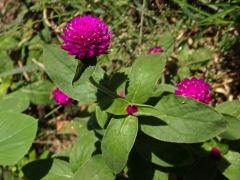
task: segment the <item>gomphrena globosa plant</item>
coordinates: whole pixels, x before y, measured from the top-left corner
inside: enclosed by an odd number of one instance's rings
[[[0,179],[87,180],[198,180],[240,180],[240,105],[238,88],[239,50],[239,0],[229,2],[204,0],[200,1],[149,1],[131,0],[117,1],[112,0],[76,1],[64,0],[38,1],[24,0],[20,1],[8,0],[0,0],[0,30]]]
[[[55,87],[52,91],[52,95],[55,102],[60,105],[67,105],[71,103],[71,98],[62,91],[57,87]]]
[[[192,144],[200,144],[212,140],[223,138],[240,138],[238,135],[227,132],[227,122],[222,114],[209,105],[212,99],[211,86],[203,80],[195,77],[186,78],[175,87],[171,84],[166,84],[164,74],[165,66],[173,49],[174,44],[170,45],[161,44],[150,49],[143,55],[138,56],[131,65],[122,67],[118,70],[109,72],[105,67],[110,62],[99,63],[98,56],[108,56],[108,50],[112,33],[104,22],[96,17],[89,15],[73,17],[65,26],[62,37],[63,41],[62,48],[49,46],[44,49],[43,58],[47,73],[57,86],[69,95],[65,97],[57,90],[55,94],[56,103],[67,104],[69,96],[80,103],[86,102],[92,107],[91,116],[88,120],[87,126],[81,126],[80,135],[69,156],[71,166],[77,173],[73,175],[75,179],[83,178],[90,179],[97,174],[99,179],[113,179],[117,176],[122,176],[126,174],[130,177],[140,173],[144,177],[148,173],[144,171],[150,167],[153,172],[160,172],[161,176],[168,178],[171,173],[171,167],[190,167],[202,157],[198,152],[193,152]],[[54,70],[57,63],[67,75]],[[206,153],[205,158],[212,158],[217,151],[213,150],[210,154]],[[48,57],[52,48],[54,52],[52,58]],[[76,61],[65,61],[74,57]],[[135,168],[140,164],[143,168]],[[159,170],[165,168],[167,172]],[[95,63],[89,64],[94,59]],[[83,173],[89,169],[89,173]],[[103,174],[97,173],[103,170]],[[138,179],[136,176],[131,179]]]
[[[77,16],[71,19],[67,24],[63,31],[63,35],[62,38],[64,42],[63,43],[61,47],[65,50],[71,55],[77,56],[76,57],[76,58],[82,61],[87,61],[85,60],[90,59],[103,54],[107,53],[110,42],[110,38],[112,34],[109,30],[108,27],[103,21],[96,17],[91,15],[84,15],[82,16]]]
[[[197,100],[206,104],[208,104],[210,103],[212,99],[211,90],[211,86],[205,82],[203,81],[205,80],[194,78],[196,77],[189,78],[191,79],[186,78],[181,82],[178,84],[177,85],[176,89],[175,94],[179,96],[184,96],[192,98]]]

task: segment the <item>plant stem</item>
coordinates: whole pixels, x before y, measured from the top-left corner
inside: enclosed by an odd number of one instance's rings
[[[46,118],[53,114],[55,112],[62,107],[61,106],[60,104],[59,106],[58,106],[49,112],[49,113],[44,116],[44,118]]]
[[[142,42],[143,30],[144,16],[144,12],[146,1],[147,0],[143,0],[141,13],[140,28],[139,36],[139,40],[138,44],[140,45]]]

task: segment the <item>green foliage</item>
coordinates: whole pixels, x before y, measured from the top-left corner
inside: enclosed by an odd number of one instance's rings
[[[181,51],[177,54],[179,68],[178,71],[178,76],[182,79],[190,76],[191,72],[191,70],[196,70],[200,68],[205,64],[212,58],[213,52],[212,50],[206,47],[199,48],[195,50],[196,49],[189,49],[188,46],[184,46]]]
[[[202,142],[212,138],[218,135],[226,129],[226,123],[222,115],[218,113],[210,107],[198,102],[184,97],[179,97],[170,95],[162,98],[155,107],[159,112],[158,119],[151,117],[147,117],[143,118],[142,127],[142,131],[148,135],[160,140],[169,142],[188,143]],[[208,115],[206,119],[206,114]]]
[[[0,100],[0,112],[10,111],[13,112],[22,112],[27,109],[29,105],[29,101],[28,96],[24,93],[20,91],[16,91],[16,92],[11,93],[4,97]]]
[[[60,47],[55,45],[56,46],[50,45],[52,46],[48,46],[44,47],[42,59],[46,68],[46,72],[47,72],[51,79],[59,88],[65,92],[74,99],[78,100],[83,103],[87,103],[94,102],[96,99],[96,89],[93,84],[87,80],[91,77],[96,77],[95,80],[98,81],[103,77],[103,71],[97,67],[89,67],[78,81],[76,86],[74,88],[72,85],[72,81],[74,77],[75,71],[77,67],[77,60],[73,59],[72,57],[68,56],[66,52],[60,49]]]
[[[107,123],[108,117],[108,113],[106,111],[102,111],[100,107],[98,106],[96,106],[96,118],[98,122],[98,123],[102,129],[103,127],[104,129],[105,124]]]
[[[16,163],[26,154],[30,147],[36,134],[37,128],[37,120],[27,115],[25,115],[15,112],[1,112],[0,115],[0,165],[12,165]]]
[[[28,85],[21,89],[22,92],[26,93],[28,97],[33,104],[52,104],[53,102],[50,97],[51,96],[51,92],[53,89],[53,84],[51,82],[44,80],[46,81],[38,81],[34,83]]]
[[[69,165],[69,163],[66,163],[68,162],[62,160],[54,159],[50,169],[47,174],[47,175],[42,178],[44,180],[53,180],[57,179],[62,180],[71,180],[73,175],[73,174]]]
[[[102,149],[103,157],[106,163],[116,174],[120,172],[125,166],[127,162],[129,154],[133,145],[134,144],[138,129],[138,122],[136,117],[132,116],[129,116],[125,118],[117,119],[113,118],[107,128],[102,141]]]
[[[138,153],[146,160],[163,167],[175,167],[188,165],[192,163],[193,159],[192,155],[185,145],[181,144],[172,143],[168,143],[156,140],[147,136],[143,135],[142,135],[137,139],[136,144],[136,148]],[[178,155],[181,154],[181,156]]]
[[[2,51],[4,50],[15,49],[17,46],[18,41],[17,40],[14,36],[0,36],[0,42],[1,40],[0,46],[0,50]]]
[[[76,173],[73,178],[73,180],[77,180],[81,178],[81,179],[96,180],[101,179],[108,180],[112,180],[115,178],[108,167],[105,163],[101,155],[95,155],[97,156],[93,156],[89,161],[79,168],[79,169]]]
[[[130,71],[129,78],[129,85],[127,90],[128,94],[127,93],[126,99],[134,103],[143,103],[147,101],[151,96],[151,92],[156,88],[156,84],[159,79],[160,79],[163,72],[163,69],[165,65],[166,56],[165,55],[155,54],[156,55],[143,56],[136,59]]]
[[[227,121],[227,129],[222,133],[220,135],[221,138],[231,140],[235,140],[240,139],[239,130],[240,132],[240,119],[238,119],[232,116],[228,115],[223,115],[225,120]]]
[[[41,159],[43,160],[39,160],[31,162],[23,167],[23,171],[26,178],[34,180],[40,179],[51,180],[57,179],[62,180],[68,180],[72,179],[73,173],[68,163],[65,161],[57,159]]]
[[[82,129],[70,153],[69,158],[70,165],[73,171],[74,172],[86,162],[90,159],[95,149],[95,144],[96,140],[97,140],[93,131],[88,131],[84,129]]]
[[[230,101],[222,103],[216,106],[216,110],[221,113],[226,114],[228,114],[235,117],[240,118],[240,101],[236,100],[234,101]]]
[[[237,180],[239,178],[240,174],[239,170],[240,160],[240,154],[238,152],[230,151],[223,157],[226,159],[222,159],[218,164],[219,169],[222,171],[223,171],[224,176],[225,176],[229,179],[233,180]]]
[[[234,18],[239,16],[235,14],[238,12],[239,8],[238,3],[235,2],[231,3],[225,1],[223,2],[219,1],[212,3],[206,0],[195,1],[192,3],[187,2],[189,1],[181,0],[173,0],[182,10],[184,14],[197,21],[198,21],[199,25],[223,25],[230,24],[234,23]],[[207,8],[206,9],[198,8],[196,5],[199,3]],[[214,10],[214,13],[209,13]],[[230,19],[229,21],[229,17],[231,17]]]
[[[109,113],[111,113],[117,115],[126,115],[127,113],[126,109],[128,104],[130,103],[128,101],[121,98],[117,98],[115,99],[114,99],[111,105],[105,110]]]

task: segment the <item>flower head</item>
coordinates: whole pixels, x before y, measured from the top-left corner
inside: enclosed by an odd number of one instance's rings
[[[126,110],[129,115],[131,115],[137,112],[138,110],[137,106],[133,105],[128,105]]]
[[[65,50],[71,55],[75,55],[76,57],[77,58],[81,60],[90,59],[103,54],[107,53],[108,47],[110,43],[110,38],[112,34],[113,33],[109,32],[108,27],[104,22],[96,17],[89,15],[85,15],[81,16],[77,16],[73,18],[68,22],[63,31],[64,35],[62,37],[63,41],[64,41],[62,46],[61,47]]]
[[[54,88],[52,92],[53,98],[57,104],[64,105],[66,105],[70,103],[71,102],[71,98],[63,92],[58,88]]]
[[[220,159],[221,155],[221,150],[217,147],[213,147],[211,150],[210,155],[211,153],[211,157],[213,157],[215,159]]]
[[[160,53],[164,52],[164,49],[159,46],[155,46],[155,47],[150,48],[147,53],[148,54],[153,54]]]
[[[209,104],[212,98],[211,92],[210,89],[211,89],[210,85],[204,82],[204,80],[195,78],[196,77],[193,77],[190,79],[187,78],[178,84],[175,93],[176,95],[189,97],[201,102],[206,103],[204,104]]]

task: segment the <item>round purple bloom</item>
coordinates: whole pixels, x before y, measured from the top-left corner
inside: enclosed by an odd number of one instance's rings
[[[57,104],[64,105],[66,105],[70,103],[71,102],[71,98],[63,92],[58,88],[54,88],[52,92],[53,98]]]
[[[113,33],[109,32],[108,27],[104,22],[96,17],[89,15],[85,15],[81,16],[77,16],[73,18],[68,22],[63,31],[64,35],[62,37],[63,41],[64,41],[62,46],[61,47],[65,50],[71,55],[75,55],[77,59],[83,60],[88,59],[107,53],[108,47],[110,43],[110,38],[112,34]]]
[[[160,53],[164,52],[164,49],[159,46],[155,46],[155,47],[150,48],[147,53],[148,54],[153,54]]]
[[[204,80],[195,78],[196,77],[193,77],[190,79],[187,78],[185,79],[177,85],[175,93],[176,95],[189,97],[201,102],[206,103],[204,104],[209,104],[212,99],[211,90],[211,89],[210,85],[204,82]]]
[[[130,115],[131,115],[137,112],[138,110],[137,106],[133,105],[128,105],[126,109],[127,113]]]
[[[215,159],[220,159],[221,157],[221,150],[217,147],[213,147],[211,150],[210,155],[211,153],[211,157],[213,157]]]

